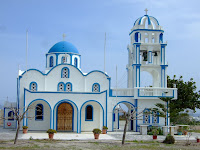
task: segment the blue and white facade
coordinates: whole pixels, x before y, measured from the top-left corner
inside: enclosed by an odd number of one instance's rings
[[[44,73],[36,69],[30,69],[24,72],[20,70],[17,87],[18,95],[17,105],[18,109],[30,106],[30,110],[26,115],[26,117],[21,124],[28,126],[30,130],[46,130],[50,128],[57,130],[70,131],[79,133],[83,131],[91,131],[95,128],[102,128],[103,126],[107,126],[109,131],[119,128],[119,111],[118,113],[119,104],[123,103],[128,107],[130,112],[136,108],[138,113],[142,111],[149,111],[150,108],[154,108],[156,103],[161,102],[158,97],[164,96],[173,97],[175,100],[177,96],[177,88],[167,88],[167,79],[166,70],[168,66],[165,60],[165,49],[167,44],[163,42],[163,35],[164,31],[155,18],[147,15],[137,19],[129,35],[131,40],[130,44],[128,47],[128,63],[127,67],[128,75],[128,84],[127,88],[121,89],[111,89],[111,78],[106,73],[96,70],[84,74],[81,70],[81,56],[77,48],[70,43],[65,41],[58,42],[50,49],[46,55],[46,68]],[[129,130],[139,131],[139,125],[144,124],[155,125],[164,125],[164,118],[156,117],[156,113],[146,116],[144,115],[141,120],[134,120],[129,123]],[[147,71],[153,76],[153,83],[152,87],[140,87],[140,72]],[[37,117],[37,111],[38,105],[40,108],[40,117]],[[63,119],[66,121],[58,120],[66,115],[70,116]],[[59,128],[61,124],[63,124],[63,129]],[[63,111],[60,111],[63,106]]]

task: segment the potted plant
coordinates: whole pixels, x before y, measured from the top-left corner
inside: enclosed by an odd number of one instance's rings
[[[177,130],[178,135],[182,135],[182,128],[180,126]]]
[[[106,134],[107,132],[108,127],[104,126],[103,125],[102,134]]]
[[[198,136],[194,137],[196,138],[198,144],[200,142],[200,138]]]
[[[22,127],[23,129],[23,134],[26,134],[28,130],[28,126],[24,126]]]
[[[94,137],[95,139],[99,139],[99,135],[101,132],[101,130],[97,128],[95,128],[94,130],[93,128]]]
[[[153,135],[153,139],[157,139],[157,134],[158,136],[159,132],[157,129],[153,129],[152,131]]]
[[[47,132],[49,136],[49,139],[53,139],[54,133],[57,133],[57,131],[52,129],[48,129]]]

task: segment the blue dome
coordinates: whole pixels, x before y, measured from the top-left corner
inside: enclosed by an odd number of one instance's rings
[[[65,41],[62,41],[57,43],[49,50],[48,54],[49,53],[59,52],[68,53],[75,53],[79,54],[78,50],[77,49],[74,45],[70,43]]]

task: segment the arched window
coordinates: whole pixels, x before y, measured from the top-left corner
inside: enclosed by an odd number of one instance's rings
[[[58,89],[56,90],[61,91],[65,91],[65,84],[63,82],[59,82],[61,83],[58,83]]]
[[[66,67],[62,69],[61,74],[61,78],[69,78],[69,69]]]
[[[85,121],[93,121],[93,109],[92,105],[87,105],[85,111]]]
[[[41,104],[37,104],[35,110],[35,120],[43,120],[43,105]]]
[[[150,123],[150,110],[149,109],[145,109],[143,112],[143,123],[146,124]]]
[[[71,92],[72,90],[72,85],[69,81],[67,84],[66,82],[66,90],[67,92]]]
[[[37,91],[37,83],[35,82],[31,82],[30,85],[29,89],[34,92]]]
[[[76,57],[75,59],[74,57],[74,65],[76,68],[78,64],[76,63],[78,62]]]
[[[8,112],[8,120],[14,120],[14,113],[15,112],[12,111]]]
[[[152,112],[152,123],[155,124],[159,123],[159,112],[155,110]]]
[[[52,57],[51,55],[50,60],[49,66],[52,67],[53,67],[54,62],[53,59],[53,55]]]
[[[62,65],[64,63],[67,63],[67,57],[63,56],[62,56],[61,61]]]
[[[100,85],[98,83],[94,83],[92,87],[92,92],[100,92]]]
[[[163,33],[161,33],[159,37],[159,42],[162,43],[163,43]]]
[[[140,42],[141,37],[139,32],[136,32],[135,35],[135,42]]]

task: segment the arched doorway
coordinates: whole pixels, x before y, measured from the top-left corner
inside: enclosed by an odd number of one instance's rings
[[[67,103],[62,103],[58,106],[57,111],[57,130],[60,131],[73,131],[73,108],[71,104]]]

